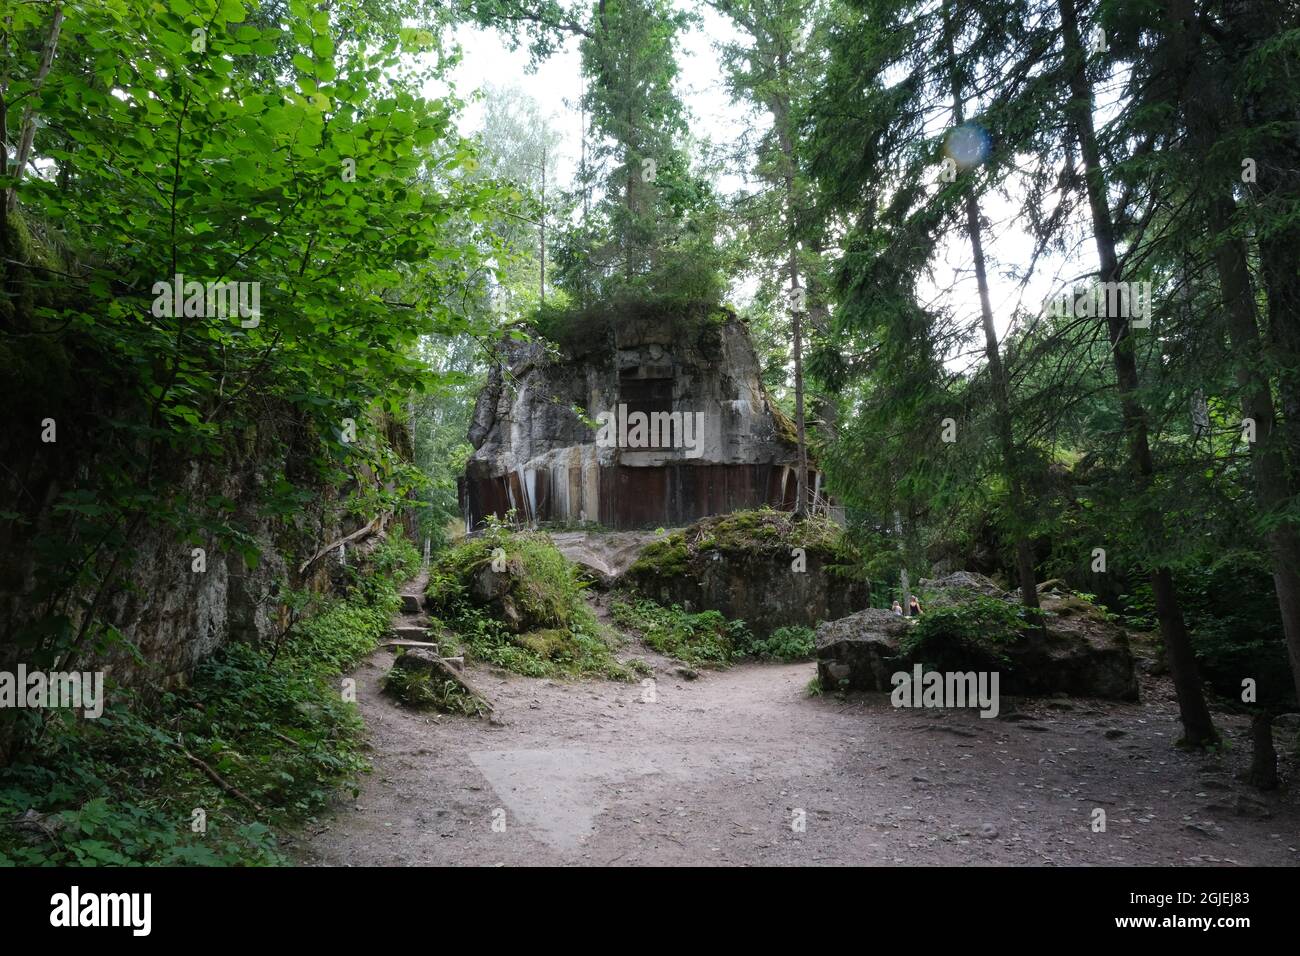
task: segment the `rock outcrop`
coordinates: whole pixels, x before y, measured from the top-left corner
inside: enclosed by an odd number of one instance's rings
[[[665,605],[678,604],[691,611],[716,610],[728,618],[744,620],[756,637],[765,637],[781,626],[816,626],[819,622],[843,617],[870,604],[870,583],[846,574],[855,557],[842,541],[840,528],[822,515],[797,522],[789,513],[766,509],[704,519],[687,528],[667,535],[647,546],[622,579],[623,584]]]
[[[819,678],[824,688],[868,691],[891,690],[890,678],[894,672],[910,668],[900,650],[900,641],[910,627],[907,620],[887,610],[872,608],[835,620],[825,622],[817,628],[816,645]]]
[[[1012,695],[1067,695],[1136,701],[1138,690],[1133,661],[1125,631],[1105,618],[1101,611],[1075,595],[1048,592],[1039,597],[1047,621],[1045,632],[1034,629],[1024,630],[1015,639],[996,648],[1005,660],[999,667],[1001,693]],[[888,611],[871,609],[820,625],[816,641],[819,676],[824,687],[872,691],[892,691],[891,674],[911,670],[924,655],[908,648],[905,639],[913,623]],[[976,596],[1011,599],[987,578],[965,572],[926,583],[935,595],[927,603],[931,609],[956,604]],[[975,651],[961,669],[980,670],[988,668],[987,655]]]
[[[503,516],[512,509],[524,521],[596,523],[615,530],[685,525],[700,517],[768,504],[786,509],[794,507],[796,448],[791,424],[769,400],[761,382],[759,364],[745,325],[730,311],[713,309],[673,316],[629,307],[620,315],[568,319],[559,354],[540,341],[508,344],[478,399],[468,436],[475,448],[459,489],[467,528],[474,529],[487,515]],[[636,415],[645,415],[649,428],[637,431]],[[601,425],[612,419],[614,427],[601,438]],[[812,474],[810,489],[818,487],[818,474]]]
[[[645,546],[659,537],[654,531],[593,531],[554,532],[550,536],[557,549],[569,560],[578,565],[597,587],[606,588],[613,585],[637,559]]]

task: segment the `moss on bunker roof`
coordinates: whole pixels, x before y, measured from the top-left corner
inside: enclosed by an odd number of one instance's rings
[[[706,552],[745,553],[781,552],[787,554],[797,547],[809,552],[820,552],[841,561],[852,561],[857,555],[844,539],[841,527],[824,515],[809,515],[797,520],[792,513],[768,508],[735,512],[705,518],[684,529],[676,530],[647,545],[629,570],[629,574],[668,575],[685,573],[693,559]]]

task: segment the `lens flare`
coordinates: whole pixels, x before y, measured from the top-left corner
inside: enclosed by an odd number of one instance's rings
[[[990,146],[990,138],[984,129],[975,124],[968,123],[954,129],[948,134],[945,144],[945,152],[962,170],[981,164],[987,157]]]

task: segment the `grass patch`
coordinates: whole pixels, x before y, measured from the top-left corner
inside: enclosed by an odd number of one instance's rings
[[[272,865],[286,863],[275,831],[302,824],[326,807],[333,794],[367,768],[359,746],[363,726],[354,704],[344,701],[337,676],[374,649],[398,607],[397,586],[420,562],[414,547],[403,539],[386,542],[372,558],[386,572],[358,573],[345,597],[322,601],[280,641],[257,646],[233,643],[198,666],[187,688],[162,694],[148,704],[119,690],[101,718],[88,721],[53,712],[41,733],[0,776],[0,849],[0,865]],[[196,761],[202,761],[231,788],[218,785]]]
[[[729,620],[719,612],[711,610],[695,613],[686,612],[678,605],[667,607],[645,598],[621,597],[610,603],[611,613],[617,623],[640,632],[644,641],[659,652],[695,666],[724,666],[747,657],[780,661],[799,661],[811,659],[815,652],[815,630],[804,626],[779,627],[766,638],[756,638],[743,620]]]

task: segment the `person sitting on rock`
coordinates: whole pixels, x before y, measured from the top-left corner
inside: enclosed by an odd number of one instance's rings
[[[908,616],[920,616],[922,613],[922,609],[916,596],[911,595],[908,610]]]
[[[892,610],[895,615],[899,616],[903,616],[903,611],[900,603],[898,600],[894,600],[892,606]]]

